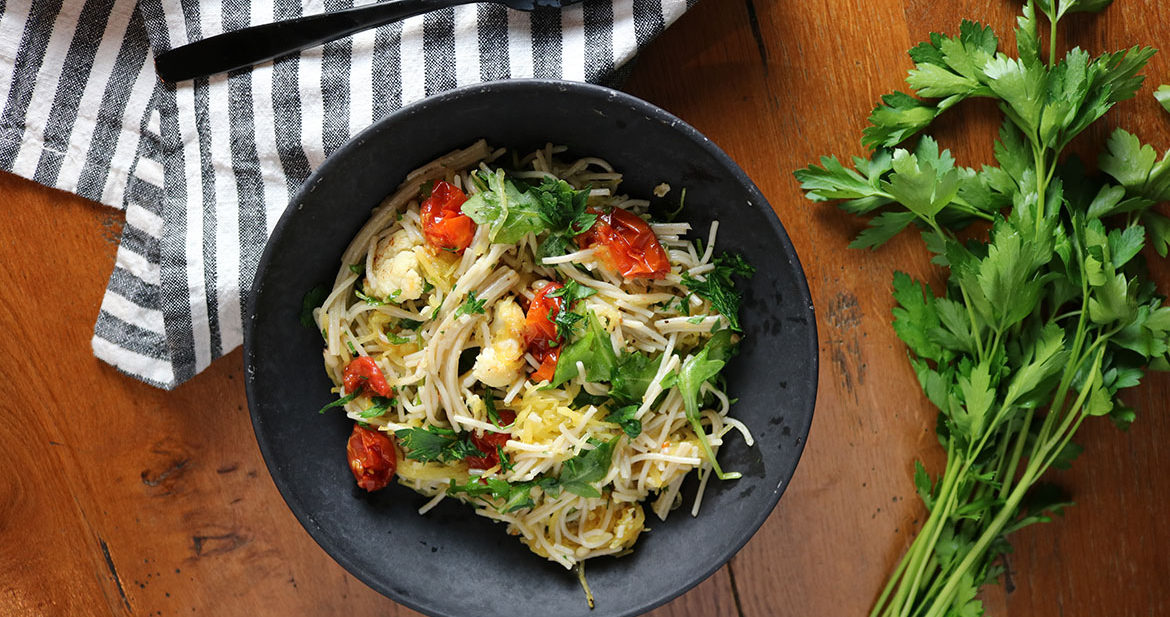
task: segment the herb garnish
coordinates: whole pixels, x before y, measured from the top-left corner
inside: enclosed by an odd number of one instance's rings
[[[701,350],[687,359],[682,365],[678,379],[678,385],[684,401],[686,416],[693,430],[699,439],[700,445],[719,480],[736,479],[742,476],[737,472],[724,472],[718,463],[702,426],[699,404],[699,396],[702,385],[708,381],[716,378],[728,359],[733,355],[734,351],[730,330],[721,330],[711,337]]]
[[[479,171],[472,177],[483,183],[484,188],[470,197],[461,207],[461,211],[478,224],[489,226],[489,237],[493,243],[516,244],[529,233],[537,233],[546,228],[540,213],[541,208],[537,197],[528,192],[522,192],[513,182],[505,179],[505,171],[500,169],[490,175]]]
[[[375,404],[368,409],[359,412],[359,416],[365,419],[380,417],[386,413],[397,402],[395,398],[376,396],[370,400]]]
[[[463,315],[481,314],[485,314],[485,299],[476,299],[476,290],[472,290],[463,304],[456,309],[455,314],[457,318]]]
[[[538,487],[555,497],[562,489],[586,498],[598,498],[602,494],[593,484],[602,480],[608,472],[612,461],[613,450],[621,435],[605,442],[592,439],[588,441],[595,448],[582,451],[562,464],[562,469],[557,477],[543,477],[537,480],[515,483],[492,477],[471,478],[468,483],[461,485],[452,480],[446,492],[451,495],[462,493],[473,498],[489,495],[494,499],[504,502],[497,508],[503,513],[532,507],[531,488]],[[501,448],[500,453],[501,466],[506,459]]]
[[[596,289],[581,285],[575,280],[570,278],[559,288],[548,293],[547,297],[558,297],[563,300],[556,307],[550,308],[547,318],[555,325],[558,339],[564,341],[570,341],[574,335],[576,327],[586,316],[572,311],[578,301],[591,296],[597,293]]]
[[[723,253],[713,260],[714,269],[705,274],[702,280],[696,278],[685,272],[682,275],[682,283],[694,294],[709,301],[714,309],[725,316],[731,329],[742,332],[739,321],[739,309],[742,298],[735,289],[731,276],[736,275],[747,277],[752,276],[756,269],[741,256],[733,253]]]
[[[571,238],[591,228],[597,216],[585,210],[590,189],[577,190],[563,180],[544,179],[539,185],[523,190],[505,176],[505,172],[501,169],[492,174],[476,173],[471,178],[482,189],[473,195],[462,205],[461,210],[477,223],[489,225],[489,238],[496,243],[516,244],[529,233],[549,232],[537,250],[538,258],[563,255],[577,248]]]
[[[307,328],[314,328],[315,322],[313,315],[313,311],[322,305],[323,301],[328,297],[328,290],[322,285],[318,285],[309,290],[303,297],[302,302],[302,306],[299,318],[301,325]]]
[[[603,443],[590,438],[589,443],[595,446],[592,450],[584,451],[563,463],[558,479],[560,486],[565,490],[583,497],[592,498],[600,497],[601,493],[593,484],[603,479],[608,472],[612,459],[613,450],[620,436]]]
[[[577,190],[563,180],[554,180],[545,178],[539,186],[533,187],[530,191],[538,200],[540,207],[539,212],[549,234],[537,249],[537,258],[542,258],[562,255],[577,249],[573,238],[591,228],[596,221],[597,215],[586,211],[589,188]]]
[[[334,407],[342,406],[356,398],[362,391],[360,388],[358,390],[333,401],[327,404],[318,411],[319,414],[323,413],[327,410]]]
[[[463,459],[469,456],[486,456],[486,454],[477,448],[470,440],[470,433],[457,434],[454,430],[433,426],[423,428],[410,428],[397,430],[395,434],[406,451],[406,457],[423,462],[449,462]]]
[[[585,331],[579,339],[570,344],[564,346],[557,363],[553,378],[548,387],[557,387],[576,376],[578,372],[577,363],[581,362],[585,369],[587,378],[593,381],[606,381],[613,378],[617,364],[617,359],[608,333],[604,330],[595,314],[589,310],[587,317],[587,323]]]
[[[632,439],[637,437],[641,434],[642,428],[641,421],[635,417],[640,405],[632,404],[616,409],[606,416],[605,421],[618,424],[627,435]]]

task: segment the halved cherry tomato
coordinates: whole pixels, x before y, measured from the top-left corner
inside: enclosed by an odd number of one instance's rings
[[[381,431],[367,429],[355,424],[346,448],[350,467],[359,487],[371,492],[386,487],[396,470],[396,449],[391,438]]]
[[[391,396],[392,391],[380,369],[372,358],[365,356],[359,356],[350,361],[343,374],[343,384],[346,392],[351,394],[361,389],[365,389],[367,393],[378,396],[387,397]]]
[[[551,282],[540,289],[535,295],[527,311],[524,332],[524,336],[528,351],[542,364],[531,376],[532,381],[537,382],[551,380],[554,374],[562,343],[557,334],[555,323],[549,319],[550,313],[554,315],[561,310],[564,300],[560,297],[551,297],[547,294],[564,287],[561,283]]]
[[[470,456],[464,459],[470,468],[477,469],[488,469],[500,463],[498,447],[502,447],[510,437],[510,433],[501,433],[484,431],[481,437],[473,432],[470,438],[473,445],[486,455],[482,457]],[[511,424],[515,419],[516,415],[514,411],[503,409],[499,411],[500,423],[505,426]]]
[[[476,223],[461,211],[460,207],[467,199],[466,195],[458,188],[447,182],[441,181],[435,184],[430,195],[421,205],[421,216],[424,235],[428,243],[434,248],[461,253],[472,243],[477,227]]]
[[[581,248],[598,247],[597,256],[609,267],[619,272],[627,278],[639,278],[662,279],[670,270],[670,264],[666,253],[654,233],[643,219],[622,208],[614,208],[607,213],[590,207],[589,212],[597,214],[597,219],[593,226],[577,237],[578,244]]]

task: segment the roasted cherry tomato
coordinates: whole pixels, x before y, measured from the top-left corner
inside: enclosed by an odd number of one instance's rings
[[[368,394],[385,397],[391,396],[392,391],[380,369],[372,358],[365,356],[359,356],[350,361],[343,374],[343,384],[346,392],[350,394],[364,388]]]
[[[598,247],[597,254],[601,261],[627,278],[639,278],[662,279],[671,270],[667,254],[646,222],[634,214],[620,208],[614,208],[607,213],[590,207],[589,212],[597,214],[597,219],[593,226],[577,237],[580,248]]]
[[[396,470],[396,448],[391,438],[381,431],[367,429],[356,424],[348,441],[346,449],[350,467],[359,487],[368,491],[374,491],[384,488],[389,482]]]
[[[486,455],[482,457],[470,456],[464,459],[470,468],[477,469],[488,469],[500,463],[498,447],[502,447],[510,437],[510,433],[500,433],[484,431],[481,437],[473,432],[470,438],[473,445]],[[515,419],[516,415],[514,411],[503,409],[499,410],[500,422],[504,426],[510,425]]]
[[[557,334],[555,323],[549,317],[550,313],[554,315],[561,310],[563,299],[559,297],[551,297],[547,294],[564,287],[561,283],[551,282],[540,289],[535,295],[527,311],[524,332],[525,341],[529,352],[542,364],[531,376],[532,381],[537,382],[551,380],[554,374],[562,343]]]
[[[435,183],[430,196],[421,204],[421,215],[423,231],[427,242],[434,248],[461,253],[470,245],[474,237],[477,226],[475,222],[461,211],[460,207],[467,199],[466,195],[458,188],[445,181]]]

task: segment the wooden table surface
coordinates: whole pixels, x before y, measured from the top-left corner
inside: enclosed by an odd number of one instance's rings
[[[89,341],[123,221],[119,212],[0,173],[0,318],[4,383],[0,400],[0,615],[414,615],[346,574],[300,528],[267,475],[249,424],[238,349],[174,392],[162,392],[123,376],[91,355]],[[753,177],[780,215],[803,261],[818,312],[821,370],[816,414],[802,462],[781,503],[752,541],[725,567],[689,593],[652,613],[657,617],[851,616],[864,614],[924,515],[910,480],[915,456],[937,469],[941,456],[933,431],[935,413],[921,394],[889,322],[891,271],[931,272],[918,238],[906,236],[874,254],[845,249],[860,222],[803,199],[790,173],[822,154],[863,154],[858,137],[876,97],[901,85],[909,61],[904,51],[933,31],[955,32],[963,16],[990,23],[1007,41],[1020,3],[1012,0],[755,0],[703,0],[642,54],[624,88],[681,116],[721,146]],[[1079,440],[1087,449],[1071,470],[1054,476],[1079,502],[1061,520],[1016,535],[1009,586],[984,594],[990,616],[1170,616],[1170,536],[1164,508],[1170,501],[1169,417],[1170,378],[1150,375],[1128,402],[1140,409],[1139,419],[1126,434],[1101,421],[1087,424]],[[1158,0],[1121,0],[1102,17],[1070,17],[1069,39],[1095,53],[1138,44],[1163,45],[1170,34],[1170,9]],[[1170,119],[1149,95],[1158,83],[1170,81],[1170,57],[1157,55],[1147,71],[1151,78],[1136,100],[1120,105],[1080,145],[1086,153],[1119,123],[1163,150],[1170,145]],[[992,106],[968,105],[938,133],[963,165],[987,163],[997,114]],[[1170,290],[1170,269],[1159,265],[1155,277]]]

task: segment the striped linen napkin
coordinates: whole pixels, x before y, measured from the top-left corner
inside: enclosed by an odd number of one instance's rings
[[[354,6],[351,0],[0,0],[0,168],[126,211],[126,224],[92,339],[94,355],[132,376],[168,390],[187,380],[242,343],[242,310],[264,243],[294,192],[323,159],[352,135],[393,110],[431,94],[484,80],[531,77],[601,82],[685,11],[694,0],[587,0],[556,13],[518,13],[493,4],[468,5],[415,17],[264,65],[175,86],[160,84],[154,74],[152,54],[231,29]]]

